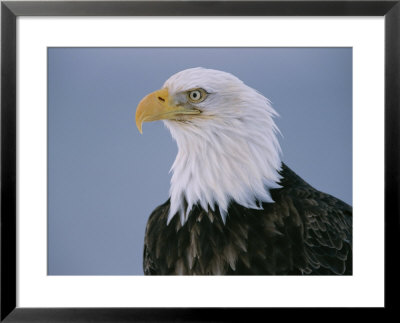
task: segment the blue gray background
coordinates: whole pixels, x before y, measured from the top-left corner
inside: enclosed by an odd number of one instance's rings
[[[352,48],[48,48],[48,275],[141,275],[144,232],[147,219],[152,210],[168,198],[170,176],[169,171],[178,150],[163,122],[145,123],[141,136],[135,125],[135,108],[142,97],[159,88],[169,76],[183,69],[200,66],[231,72],[270,99],[280,116],[276,121],[283,135],[280,139],[284,161],[310,184],[351,204],[352,198]]]

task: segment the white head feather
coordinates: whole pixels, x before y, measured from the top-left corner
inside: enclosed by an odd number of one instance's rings
[[[224,222],[226,217],[229,203],[233,201],[247,208],[260,209],[260,202],[273,202],[269,190],[280,187],[278,183],[281,177],[278,172],[281,168],[281,149],[276,135],[279,131],[272,118],[278,115],[271,106],[270,101],[258,92],[246,85],[236,77],[226,72],[201,68],[193,68],[179,72],[168,79],[163,86],[168,89],[170,98],[181,104],[187,103],[179,101],[188,99],[182,93],[191,89],[201,88],[209,93],[205,100],[195,105],[203,112],[186,121],[167,120],[163,121],[178,144],[178,153],[171,169],[172,175],[170,191],[170,205],[169,222],[175,214],[179,212],[182,224],[186,221],[193,206],[198,204],[205,210],[218,208]]]

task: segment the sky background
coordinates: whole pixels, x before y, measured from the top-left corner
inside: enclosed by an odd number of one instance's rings
[[[275,120],[282,133],[280,140],[284,162],[312,186],[352,205],[352,48],[48,48],[48,275],[142,275],[142,253],[146,222],[153,209],[168,198],[170,176],[169,171],[177,152],[176,144],[161,121],[143,124],[143,135],[139,134],[135,124],[135,112],[138,102],[147,94],[160,88],[171,75],[184,69],[201,66],[230,72],[269,98],[280,117]]]

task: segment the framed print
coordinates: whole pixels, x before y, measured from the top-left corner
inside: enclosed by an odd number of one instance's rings
[[[169,321],[236,320],[242,315],[263,315],[271,308],[373,307],[389,309],[394,305],[388,291],[396,284],[391,265],[398,231],[398,193],[399,25],[400,4],[396,1],[211,1],[34,2],[4,1],[2,5],[1,194],[1,321]],[[162,106],[171,105],[171,88],[179,88],[180,80],[196,79],[191,86],[176,91],[174,112],[182,126],[192,125],[198,113],[205,123],[219,115],[209,107],[218,100],[218,89],[243,86],[269,110],[277,126],[271,121],[263,126],[283,133],[279,140],[286,162],[311,185],[340,199],[343,214],[353,207],[352,227],[339,241],[331,234],[316,237],[325,243],[344,246],[345,253],[333,256],[320,252],[310,257],[314,267],[303,266],[296,274],[282,265],[242,271],[240,276],[224,276],[230,272],[249,265],[224,244],[225,264],[214,263],[207,269],[195,258],[165,257],[167,263],[175,260],[176,271],[170,272],[151,258],[151,252],[173,255],[167,242],[170,236],[159,230],[154,238],[145,237],[146,222],[152,211],[168,198],[170,169],[177,151],[168,129],[181,149],[185,144],[165,117],[144,116],[141,109],[151,97]],[[201,180],[187,176],[188,182],[180,187],[193,192],[174,204],[173,196],[181,196],[170,186],[172,217],[161,211],[177,233],[190,220],[182,205],[192,208],[191,197],[202,192]],[[269,208],[251,204],[234,180],[242,177],[242,184],[255,181],[240,175],[241,168],[224,161],[220,153],[219,162],[237,169],[227,183],[231,198],[249,210]],[[229,226],[231,221],[224,207],[224,195],[214,189],[207,203],[217,205],[205,215],[213,225]],[[259,224],[248,230],[232,230],[236,248],[240,249],[240,235],[258,234],[257,227],[266,228],[276,235],[270,224]],[[254,127],[262,120],[241,114],[240,120],[254,120],[245,125],[252,131],[248,142],[257,138]],[[270,201],[269,191],[260,191],[250,184],[250,190],[262,203]],[[222,135],[224,119],[214,140],[227,140],[218,147],[234,147],[231,139]],[[239,101],[226,94],[224,100],[231,102],[224,115],[234,115]],[[262,187],[275,190],[275,181],[263,176]],[[174,176],[179,167],[178,157],[173,167],[172,184],[187,175]],[[280,150],[277,141],[268,146],[270,157]],[[198,80],[229,80],[225,85],[202,83]],[[287,255],[293,249],[283,249],[280,241],[273,249]],[[211,154],[209,148],[203,155],[202,168],[209,162]],[[205,133],[198,133],[186,147],[192,147]],[[222,241],[210,235],[208,243],[216,247]],[[235,153],[228,150],[225,155],[244,156],[242,148]],[[222,178],[209,187],[220,187],[226,178]],[[330,271],[316,270],[322,261]],[[169,89],[146,94],[161,88],[165,81]],[[296,213],[300,204],[293,203],[290,210]],[[316,206],[315,194],[306,203]],[[256,166],[249,167],[247,174],[255,174]],[[335,226],[343,228],[349,223],[344,220]],[[159,242],[152,252],[150,240]],[[168,130],[159,122],[143,123],[163,119]],[[281,240],[274,236],[267,244]],[[146,274],[162,274],[157,277],[142,276]],[[354,260],[345,263],[351,252]]]

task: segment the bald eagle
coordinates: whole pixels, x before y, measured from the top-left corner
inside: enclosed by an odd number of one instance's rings
[[[170,77],[160,90],[153,92],[142,99],[136,110],[136,125],[142,134],[142,122],[162,120],[177,143],[178,153],[173,165],[169,199],[153,211],[148,220],[145,235],[143,265],[145,275],[352,275],[352,207],[340,200],[314,189],[282,162],[280,146],[277,137],[279,131],[273,120],[277,114],[268,99],[230,73],[205,68],[192,68],[180,72]]]

